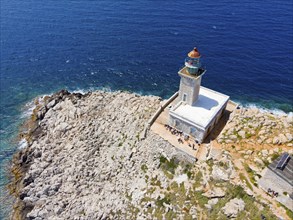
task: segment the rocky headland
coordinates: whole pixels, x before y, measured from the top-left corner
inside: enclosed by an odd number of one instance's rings
[[[25,123],[21,136],[27,140],[28,146],[14,155],[12,170],[13,177],[9,186],[11,192],[15,197],[15,203],[11,219],[183,219],[255,219],[255,216],[263,216],[267,219],[275,219],[279,216],[289,219],[284,209],[264,197],[256,196],[253,181],[267,162],[286,150],[292,152],[292,116],[279,116],[253,109],[241,108],[232,113],[227,124],[217,139],[202,146],[213,151],[217,150],[217,154],[209,154],[205,160],[192,163],[189,158],[166,141],[151,131],[144,138],[144,130],[147,122],[160,106],[162,101],[158,96],[144,96],[123,92],[109,92],[97,91],[84,94],[61,91],[53,95],[45,97],[36,103],[36,107],[30,119]],[[244,170],[248,167],[256,172],[251,175]]]

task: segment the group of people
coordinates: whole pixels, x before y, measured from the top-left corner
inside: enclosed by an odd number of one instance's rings
[[[278,192],[276,192],[270,188],[268,188],[268,194],[269,194],[274,197],[277,197],[278,196]]]
[[[179,136],[183,136],[183,132],[176,129],[172,127],[167,124],[165,124],[165,128],[171,132],[171,134],[178,136],[179,134]]]
[[[183,140],[186,140],[186,142],[189,138],[190,137],[185,135],[185,137],[183,132],[178,130],[175,128],[174,128],[167,124],[165,124],[165,128],[169,131],[171,132],[171,134],[178,136],[179,136],[178,139],[177,138],[179,144],[183,144],[184,142]],[[192,148],[194,150],[196,150],[195,145],[196,144],[192,144],[188,143],[188,146]],[[183,139],[182,138],[183,136]]]

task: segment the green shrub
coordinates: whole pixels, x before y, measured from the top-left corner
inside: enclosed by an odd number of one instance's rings
[[[170,199],[165,196],[164,198],[160,199],[160,196],[155,203],[158,207],[163,207],[163,203],[168,204],[170,204],[171,200],[170,202]]]
[[[147,165],[146,164],[142,164],[141,167],[142,170],[145,174],[148,169]]]
[[[271,158],[272,160],[273,161],[277,159],[280,155],[279,153],[274,153]]]
[[[173,157],[169,162],[164,156],[161,156],[160,159],[160,167],[164,170],[171,172],[173,174],[175,174],[175,171],[178,165],[178,164]]]
[[[253,188],[249,181],[247,179],[244,175],[245,174],[241,173],[239,175],[241,180],[246,183],[246,184],[250,190],[253,190]]]

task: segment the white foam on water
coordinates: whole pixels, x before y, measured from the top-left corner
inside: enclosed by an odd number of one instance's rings
[[[22,112],[21,117],[22,118],[26,118],[32,115],[33,111],[36,106],[34,102],[35,101],[31,101],[27,103],[26,102],[24,109],[26,109]]]
[[[97,91],[98,90],[108,92],[113,92],[117,90],[113,90],[109,87],[105,86],[103,87],[99,87],[93,88],[95,87],[91,87],[88,89],[82,89],[78,88],[74,90],[67,90],[71,93],[80,93],[84,95],[85,94],[89,92]]]
[[[27,141],[24,139],[23,139],[19,141],[18,145],[18,149],[23,149],[27,147],[28,145]]]
[[[273,114],[274,115],[281,116],[285,116],[292,115],[293,113],[291,112],[287,113],[282,110],[278,109],[274,108],[276,109],[271,109],[265,108],[259,105],[252,103],[248,104],[245,104],[244,107],[249,108],[255,108],[259,109],[260,112],[264,112]]]
[[[39,103],[43,103],[44,97],[53,95],[51,94],[47,94],[45,95],[41,95],[25,104],[25,106],[23,108],[22,115],[21,113],[21,118],[26,118],[32,115],[33,111],[34,110],[36,106],[35,101],[37,98],[37,102]]]
[[[80,89],[78,88],[75,90],[70,91],[72,90],[68,91],[71,93],[80,93],[84,95],[85,94],[91,91],[91,90]]]

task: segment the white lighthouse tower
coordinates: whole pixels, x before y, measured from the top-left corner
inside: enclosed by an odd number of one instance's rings
[[[201,79],[206,71],[201,65],[200,60],[201,56],[197,48],[194,48],[188,55],[185,61],[185,66],[177,72],[181,78],[180,83],[180,87],[177,102],[169,111],[169,125],[176,128],[193,137],[200,143],[204,141],[205,138],[215,126],[224,112],[230,97],[223,94],[201,86]]]
[[[205,72],[206,72],[201,66],[200,58],[201,56],[199,52],[196,47],[192,50],[192,51],[188,53],[188,57],[185,60],[185,67],[178,72],[181,78],[180,85],[179,96],[182,101],[191,106],[195,104],[198,99],[199,92],[201,84],[201,79]]]

